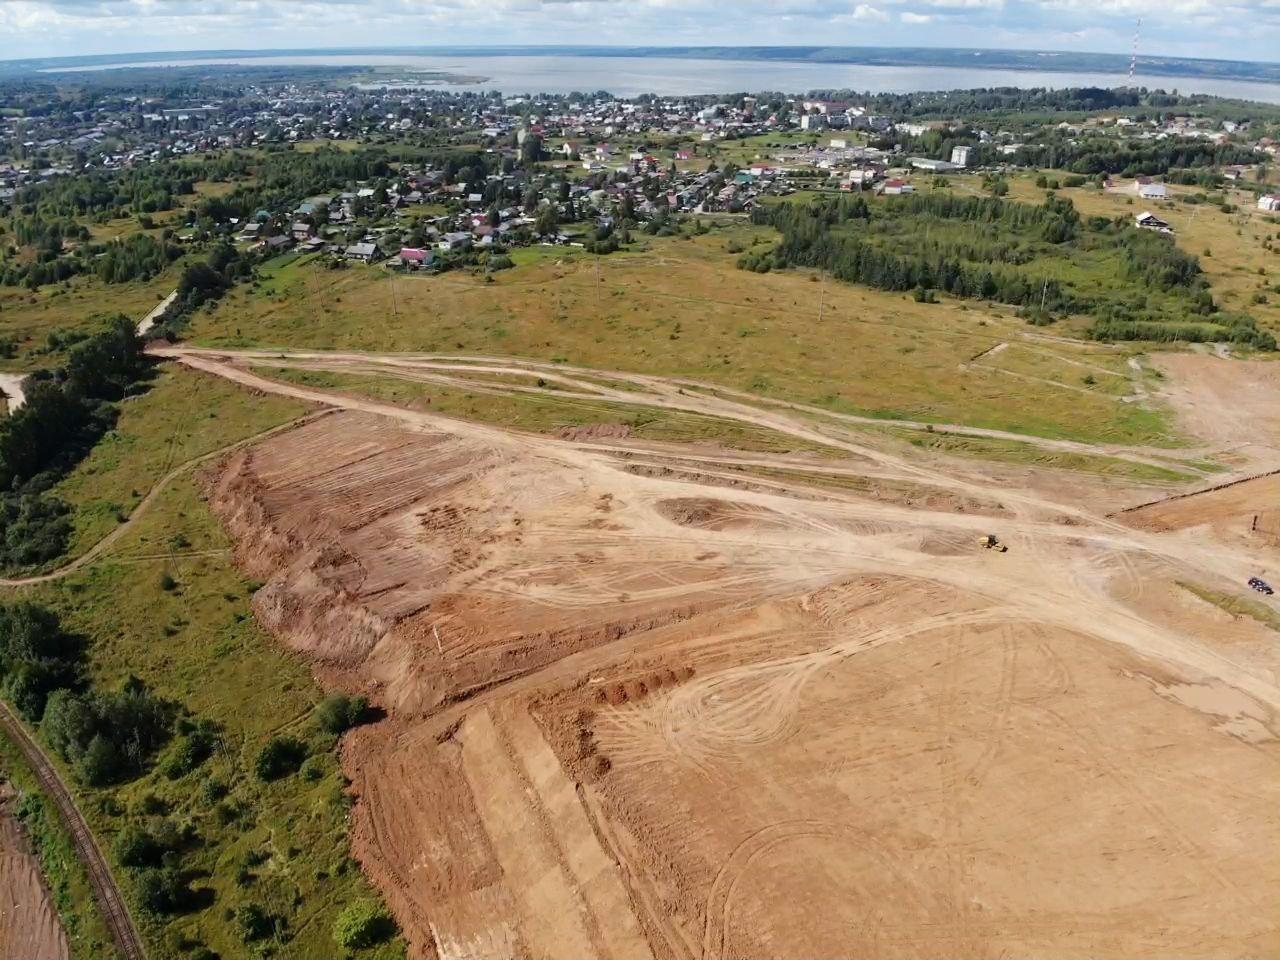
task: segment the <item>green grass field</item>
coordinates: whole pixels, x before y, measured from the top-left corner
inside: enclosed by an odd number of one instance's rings
[[[251,397],[226,381],[161,364],[145,393],[124,402],[115,428],[104,436],[85,459],[51,491],[74,506],[74,529],[68,556],[78,556],[127,518],[153,485],[172,468],[299,415],[300,405],[280,397]]]
[[[192,825],[198,838],[182,856],[209,905],[166,923],[143,918],[142,925],[153,960],[182,957],[188,944],[204,943],[223,957],[259,956],[243,942],[230,910],[252,902],[287,919],[288,943],[268,945],[267,955],[286,957],[339,957],[331,932],[338,909],[355,898],[376,896],[347,854],[345,783],[337,766],[333,739],[317,729],[310,712],[321,693],[303,659],[290,655],[258,627],[248,604],[255,588],[235,570],[227,537],[202,500],[196,478],[188,471],[169,484],[104,556],[72,576],[22,593],[59,611],[65,625],[89,640],[89,670],[94,683],[110,689],[131,674],[221,729],[222,749],[193,772],[172,781],[156,770],[134,782],[110,789],[79,789],[80,803],[105,848],[125,823],[144,823],[157,816]],[[77,547],[83,547],[115,524],[102,505],[144,490],[170,464],[213,450],[305,413],[304,405],[279,398],[254,396],[218,381],[179,370],[165,370],[148,393],[126,403],[118,430],[60,488],[60,494],[86,513],[77,526]],[[310,754],[304,772],[267,784],[253,776],[252,760],[268,738],[282,730],[306,741]],[[380,960],[403,956],[403,945],[397,940],[359,954]],[[131,895],[129,872],[121,870],[121,885]]]
[[[23,827],[38,858],[45,881],[69,942],[73,960],[114,960],[118,957],[101,914],[97,909],[87,871],[77,855],[72,837],[59,818],[56,808],[43,792],[36,777],[18,748],[4,733],[0,731],[0,780],[7,780],[18,792],[27,813],[23,820]]]
[[[22,371],[54,366],[60,361],[59,353],[46,350],[48,335],[54,331],[90,331],[98,327],[102,317],[121,313],[139,321],[176,287],[181,267],[180,261],[151,281],[122,284],[107,284],[94,277],[82,276],[73,278],[64,285],[48,285],[34,292],[12,287],[0,287],[0,340],[13,340],[18,354],[12,359],[0,359],[0,369]]]
[[[735,250],[773,241],[771,231],[741,223],[694,238],[643,238],[633,251],[600,258],[548,248],[532,248],[521,265],[486,279],[459,271],[436,276],[393,276],[378,267],[330,271],[305,258],[282,267],[257,286],[234,290],[212,313],[196,316],[190,333],[195,341],[208,346],[413,351],[516,356],[633,372],[684,376],[777,398],[813,403],[844,412],[997,428],[1042,436],[1108,442],[1175,443],[1165,411],[1119,400],[1125,389],[1126,359],[1141,348],[1112,348],[1060,339],[1039,342],[1040,355],[1010,349],[972,369],[965,362],[1029,330],[1006,310],[975,304],[917,304],[907,295],[890,294],[821,279],[808,270],[755,274],[734,268]],[[1084,364],[1106,370],[1087,385]]]

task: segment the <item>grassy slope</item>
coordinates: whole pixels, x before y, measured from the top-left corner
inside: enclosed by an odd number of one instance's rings
[[[108,931],[94,899],[88,873],[76,854],[72,837],[58,817],[56,809],[43,793],[36,777],[16,745],[0,731],[0,778],[8,780],[22,795],[36,798],[38,812],[24,819],[23,826],[41,863],[41,869],[71,947],[73,960],[111,960],[117,956]]]
[[[34,292],[12,287],[0,287],[0,339],[11,338],[18,342],[18,357],[0,361],[0,369],[21,371],[57,365],[58,358],[41,352],[49,333],[55,330],[88,331],[98,327],[100,316],[118,313],[140,320],[176,287],[180,264],[176,264],[151,281],[111,285],[87,276],[72,278],[65,289],[58,285],[48,285]]]
[[[1045,436],[1116,442],[1166,442],[1171,438],[1164,414],[1117,400],[1125,385],[1119,378],[1098,376],[1096,386],[1080,390],[1084,370],[1066,361],[1083,358],[1114,373],[1124,373],[1125,351],[1054,342],[1037,358],[1007,350],[991,368],[963,369],[961,363],[1027,328],[1005,312],[969,304],[916,305],[910,298],[817,279],[804,271],[758,274],[736,270],[727,246],[771,242],[770,233],[743,223],[692,240],[680,238],[646,239],[636,252],[595,259],[577,252],[547,250],[491,282],[459,271],[436,277],[390,277],[378,267],[329,271],[304,258],[283,266],[256,288],[237,289],[212,314],[196,318],[192,336],[204,344],[489,353],[568,361],[598,368],[682,375],[847,412],[986,426]],[[1043,383],[1006,373],[1005,363],[1035,364]]]
[[[153,960],[178,956],[182,936],[205,943],[225,957],[245,956],[248,949],[223,911],[251,901],[288,917],[292,939],[279,956],[337,956],[330,932],[340,906],[372,891],[348,858],[345,831],[346,800],[331,741],[315,732],[309,713],[320,692],[303,661],[286,653],[258,628],[249,608],[253,587],[234,569],[225,535],[200,498],[195,479],[186,474],[169,486],[103,559],[71,577],[30,591],[32,598],[58,609],[67,625],[90,639],[90,669],[95,681],[110,687],[132,673],[199,716],[213,719],[222,726],[225,749],[193,773],[173,782],[156,773],[113,790],[81,790],[82,806],[105,844],[130,819],[143,820],[142,809],[158,800],[171,819],[194,822],[202,841],[185,855],[184,866],[201,874],[193,886],[213,891],[213,905],[164,925],[147,920],[143,925]],[[123,490],[134,484],[140,463],[162,463],[169,454],[173,409],[203,413],[181,432],[187,451],[209,450],[305,412],[302,405],[275,397],[256,397],[182,371],[165,374],[151,393],[128,404],[121,428],[130,438],[126,455],[96,454],[65,485],[63,496],[94,503],[102,490]],[[252,776],[252,760],[264,742],[280,729],[305,739],[312,748],[315,781],[298,775],[265,785]],[[251,851],[269,855],[242,887],[236,884],[237,869]],[[382,960],[403,955],[398,940],[361,955]],[[227,799],[211,799],[204,786],[211,777],[230,787]],[[176,590],[162,589],[162,572],[178,582]],[[122,886],[131,891],[130,877],[122,872]],[[223,808],[240,812],[224,819]]]
[[[1235,618],[1246,616],[1271,629],[1280,632],[1280,615],[1267,604],[1259,601],[1217,591],[1199,584],[1179,581],[1179,585],[1197,597],[1221,609]]]
[[[297,413],[298,405],[275,397],[252,397],[224,380],[165,365],[159,368],[147,394],[124,402],[116,427],[102,438],[88,457],[53,489],[53,493],[76,506],[70,556],[78,556],[118,525],[161,477],[173,467],[271,427]]]

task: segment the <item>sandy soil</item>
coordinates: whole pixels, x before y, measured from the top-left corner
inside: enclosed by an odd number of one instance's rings
[[[1180,426],[1188,433],[1220,448],[1233,450],[1256,471],[1260,466],[1277,467],[1280,461],[1276,454],[1280,444],[1280,364],[1258,360],[1246,361],[1224,359],[1210,354],[1171,352],[1154,354],[1152,364],[1166,376],[1159,391],[1177,413]]]
[[[10,810],[14,797],[12,789],[7,783],[0,782],[0,957],[39,960],[70,960],[70,948],[59,918],[43,881],[38,860]]]
[[[1023,485],[896,455],[767,410],[759,422],[847,452],[828,468],[873,476],[881,496],[778,479],[814,465],[803,458],[750,454],[769,474],[730,469],[724,451],[673,450],[625,438],[531,436],[271,381],[208,354],[183,360],[247,385],[337,406],[342,411],[232,453],[206,479],[210,503],[236,537],[239,562],[263,582],[255,612],[282,641],[313,658],[326,683],[371,694],[389,716],[348,736],[342,756],[354,789],[354,852],[394,909],[417,957],[1247,957],[1280,954],[1279,643],[1261,625],[1239,623],[1175,585],[1183,580],[1239,591],[1245,576],[1280,563],[1280,550],[1238,525],[1241,492],[1204,495],[1223,523],[1180,521],[1195,497],[1108,518],[1083,484]],[[1011,548],[1004,555],[976,544],[992,530]],[[894,484],[930,488],[928,495],[893,496]]]

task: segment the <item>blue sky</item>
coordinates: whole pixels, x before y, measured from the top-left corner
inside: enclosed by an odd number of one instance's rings
[[[1280,0],[897,0],[734,0],[440,0],[140,0],[0,0],[0,59],[104,53],[223,48],[288,48],[345,45],[515,44],[556,43],[723,45],[782,44],[960,46],[1128,52],[1137,18],[1143,17],[1141,50],[1153,54],[1280,61]]]

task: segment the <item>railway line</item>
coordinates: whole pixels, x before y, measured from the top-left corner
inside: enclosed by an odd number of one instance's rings
[[[53,764],[7,705],[0,701],[0,727],[16,743],[71,834],[77,855],[86,866],[97,903],[119,954],[125,960],[144,960],[146,952],[121,891],[90,829]]]

